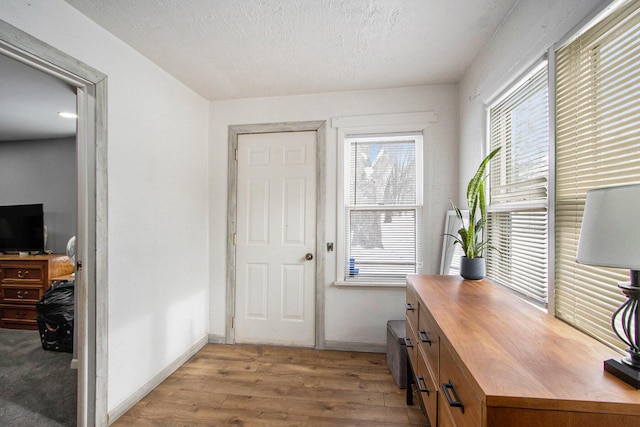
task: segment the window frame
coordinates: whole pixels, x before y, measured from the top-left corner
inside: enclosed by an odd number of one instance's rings
[[[343,215],[342,220],[344,230],[342,247],[346,250],[342,251],[342,277],[344,282],[353,283],[359,283],[404,284],[405,280],[401,278],[395,280],[391,277],[380,281],[347,277],[346,268],[347,251],[351,254],[350,244],[346,228],[352,213],[356,212],[379,211],[399,211],[414,212],[415,228],[415,251],[416,261],[414,274],[422,274],[422,265],[423,227],[422,221],[423,203],[423,134],[415,132],[410,133],[375,134],[361,135],[347,135],[343,143],[344,158],[351,160],[344,163],[342,172],[344,177],[351,177],[352,171],[351,144],[383,142],[392,143],[412,140],[415,148],[415,204],[380,205],[352,204],[350,200],[350,195],[352,191],[352,184],[350,179],[344,179],[342,206]]]
[[[555,287],[553,313],[576,328],[624,354],[622,343],[610,329],[610,315],[607,311],[614,311],[625,298],[617,288],[617,282],[628,282],[628,270],[587,266],[568,261],[566,249],[573,246],[572,239],[577,243],[581,221],[587,190],[594,188],[638,182],[638,163],[634,163],[636,172],[632,173],[625,172],[611,176],[603,176],[603,168],[585,173],[583,165],[575,171],[573,199],[565,197],[568,189],[566,174],[554,177],[557,194],[554,209],[554,235],[560,236],[557,231],[570,228],[563,224],[568,214],[579,218],[576,222],[577,232],[563,238],[559,237],[554,243],[554,283]],[[598,64],[589,68],[588,78],[595,81],[589,86],[595,95],[602,86],[603,66],[606,62],[600,63],[602,46],[614,41],[609,35],[615,35],[632,14],[638,16],[639,2],[617,2],[616,6],[605,10],[568,39],[554,46],[556,68],[553,75],[561,81],[560,75],[563,70],[565,83],[570,80],[566,78],[567,63],[572,49],[577,53],[584,53],[589,49],[589,64]],[[605,144],[601,144],[602,137],[612,126],[614,117],[623,122],[630,119],[621,120],[618,114],[612,114],[611,104],[597,96],[598,102],[591,101],[593,115],[585,114],[579,118],[589,117],[596,126],[589,130],[597,148],[593,149],[582,140],[572,144],[579,148],[580,156],[595,161],[603,152],[611,156],[611,135],[607,136]],[[572,145],[567,137],[567,119],[557,129],[557,138],[561,145],[558,149],[558,156],[554,157],[559,170],[567,169],[567,163],[562,160],[576,156],[569,152]],[[561,102],[580,96],[572,91],[563,97],[559,90],[558,115],[566,114],[567,108]],[[618,103],[615,110],[639,111],[626,104],[623,109]],[[624,90],[617,87],[619,99],[632,99],[621,95]],[[572,282],[566,277],[580,277],[581,283]],[[593,181],[590,174],[602,174],[597,181]],[[608,107],[605,113],[596,107],[602,106]],[[614,161],[606,164],[611,168],[616,162],[614,155]],[[580,292],[572,292],[572,288],[580,287]],[[606,120],[592,120],[603,116]],[[621,70],[616,67],[612,67],[617,73]],[[624,73],[625,79],[629,78],[629,73]],[[621,123],[615,121],[616,129]],[[616,58],[616,63],[625,63]],[[558,86],[554,80],[554,91]],[[627,85],[628,80],[620,79]],[[617,145],[625,144],[618,140]],[[574,208],[565,208],[570,205]]]
[[[431,183],[430,166],[430,158],[425,158],[423,153],[428,152],[429,141],[426,132],[430,124],[437,122],[437,113],[433,111],[422,111],[420,112],[340,117],[336,117],[331,120],[331,127],[336,129],[336,154],[337,158],[336,181],[336,242],[334,246],[335,252],[335,279],[332,286],[341,287],[381,287],[386,288],[407,287],[405,282],[399,283],[364,281],[351,281],[345,280],[344,273],[345,269],[344,218],[345,207],[344,203],[345,197],[345,140],[351,135],[369,135],[413,133],[421,133],[423,137],[423,148],[421,157],[423,174],[421,182],[422,188],[429,188]],[[427,209],[423,209],[421,222],[423,233],[422,249],[423,257],[425,252],[424,241],[425,231],[429,229],[431,213]],[[423,261],[423,271],[428,271],[428,266]],[[422,196],[425,191],[421,191]]]
[[[489,153],[492,149],[492,139],[491,116],[492,110],[507,100],[525,86],[530,79],[542,71],[546,69],[547,111],[547,138],[548,142],[547,153],[548,158],[546,179],[547,191],[547,199],[541,199],[495,203],[491,196],[491,179],[487,181],[488,204],[487,209],[488,215],[505,213],[522,214],[531,213],[536,216],[538,212],[546,212],[546,265],[540,266],[546,277],[546,298],[544,302],[537,298],[531,297],[531,293],[528,288],[522,289],[503,283],[497,282],[502,286],[508,288],[527,301],[546,309],[549,303],[549,296],[553,288],[550,284],[551,255],[551,219],[552,215],[550,211],[553,194],[551,187],[553,181],[552,177],[553,173],[551,169],[553,162],[551,157],[555,151],[551,148],[555,143],[552,133],[553,129],[552,122],[554,118],[552,107],[553,99],[551,72],[552,72],[551,63],[545,55],[538,59],[503,91],[486,104],[485,109],[486,140],[484,149]],[[490,263],[487,261],[487,278],[491,279],[491,272]],[[491,163],[490,168],[496,168],[496,158]],[[504,149],[497,157],[505,156]],[[488,229],[490,224],[488,219]]]

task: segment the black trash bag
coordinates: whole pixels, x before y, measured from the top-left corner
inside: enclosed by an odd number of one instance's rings
[[[75,285],[74,281],[57,281],[52,284],[51,288],[47,291],[36,305],[37,321],[43,349],[46,350],[66,352],[73,352],[74,297]]]

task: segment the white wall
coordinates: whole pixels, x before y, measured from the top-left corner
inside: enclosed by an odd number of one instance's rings
[[[224,337],[225,329],[227,185],[228,125],[325,120],[334,117],[426,111],[437,111],[438,121],[427,128],[425,143],[425,172],[427,184],[425,188],[426,223],[424,260],[426,272],[437,273],[439,266],[445,211],[449,208],[448,199],[457,189],[457,89],[455,85],[383,90],[359,91],[283,97],[247,99],[212,103],[210,110],[210,201],[211,220],[210,251],[212,285],[210,297],[210,334]],[[326,253],[326,340],[334,342],[372,344],[385,344],[386,320],[404,318],[405,289],[348,289],[332,286],[336,277],[335,252]],[[327,129],[327,181],[326,186],[327,202],[326,219],[327,241],[337,243],[336,223],[336,129],[331,128],[329,123]]]
[[[43,203],[44,219],[47,230],[47,240],[46,249],[51,250],[55,253],[65,253],[68,239],[76,234],[77,216],[77,178],[75,137],[67,138],[26,141],[0,141],[0,201],[1,205]]]
[[[207,336],[209,290],[208,261],[208,169],[207,161],[208,103],[141,55],[98,26],[61,0],[5,0],[0,3],[1,19],[108,75],[108,272],[109,276],[108,347],[108,408],[113,409],[196,343]]]
[[[467,183],[475,171],[485,153],[482,146],[486,143],[485,112],[485,104],[489,102],[537,61],[552,46],[558,42],[586,17],[599,3],[609,3],[609,1],[591,0],[521,0],[516,5],[509,16],[466,72],[459,86],[460,124],[460,178],[459,199],[463,202]]]

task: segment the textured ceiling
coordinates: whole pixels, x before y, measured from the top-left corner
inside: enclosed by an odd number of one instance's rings
[[[517,0],[135,0],[64,0],[69,4],[134,48],[208,100],[218,100],[352,90],[400,87],[458,82],[469,65],[513,7]]]

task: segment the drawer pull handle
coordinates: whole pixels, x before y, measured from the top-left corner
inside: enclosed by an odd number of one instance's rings
[[[17,273],[17,277],[20,279],[24,279],[28,277],[29,271],[28,270],[22,271],[23,270],[19,270]]]
[[[426,383],[424,376],[418,376],[417,378],[417,382],[418,388],[420,392],[426,392],[428,397],[430,393],[430,391]]]
[[[26,297],[28,295],[28,291],[18,291],[17,294],[17,298],[22,299]]]
[[[414,347],[412,343],[410,338],[405,338],[405,346],[408,348],[412,348]]]
[[[450,379],[448,383],[443,383],[442,386],[443,391],[448,402],[451,407],[456,407],[460,408],[461,412],[464,413],[464,406],[458,396],[453,384]],[[451,397],[449,390],[454,394],[455,400]]]
[[[428,343],[431,347],[432,342],[427,333],[425,329],[419,331],[419,335],[421,342]]]
[[[406,303],[406,310],[409,311],[415,311],[415,309],[411,303]]]

